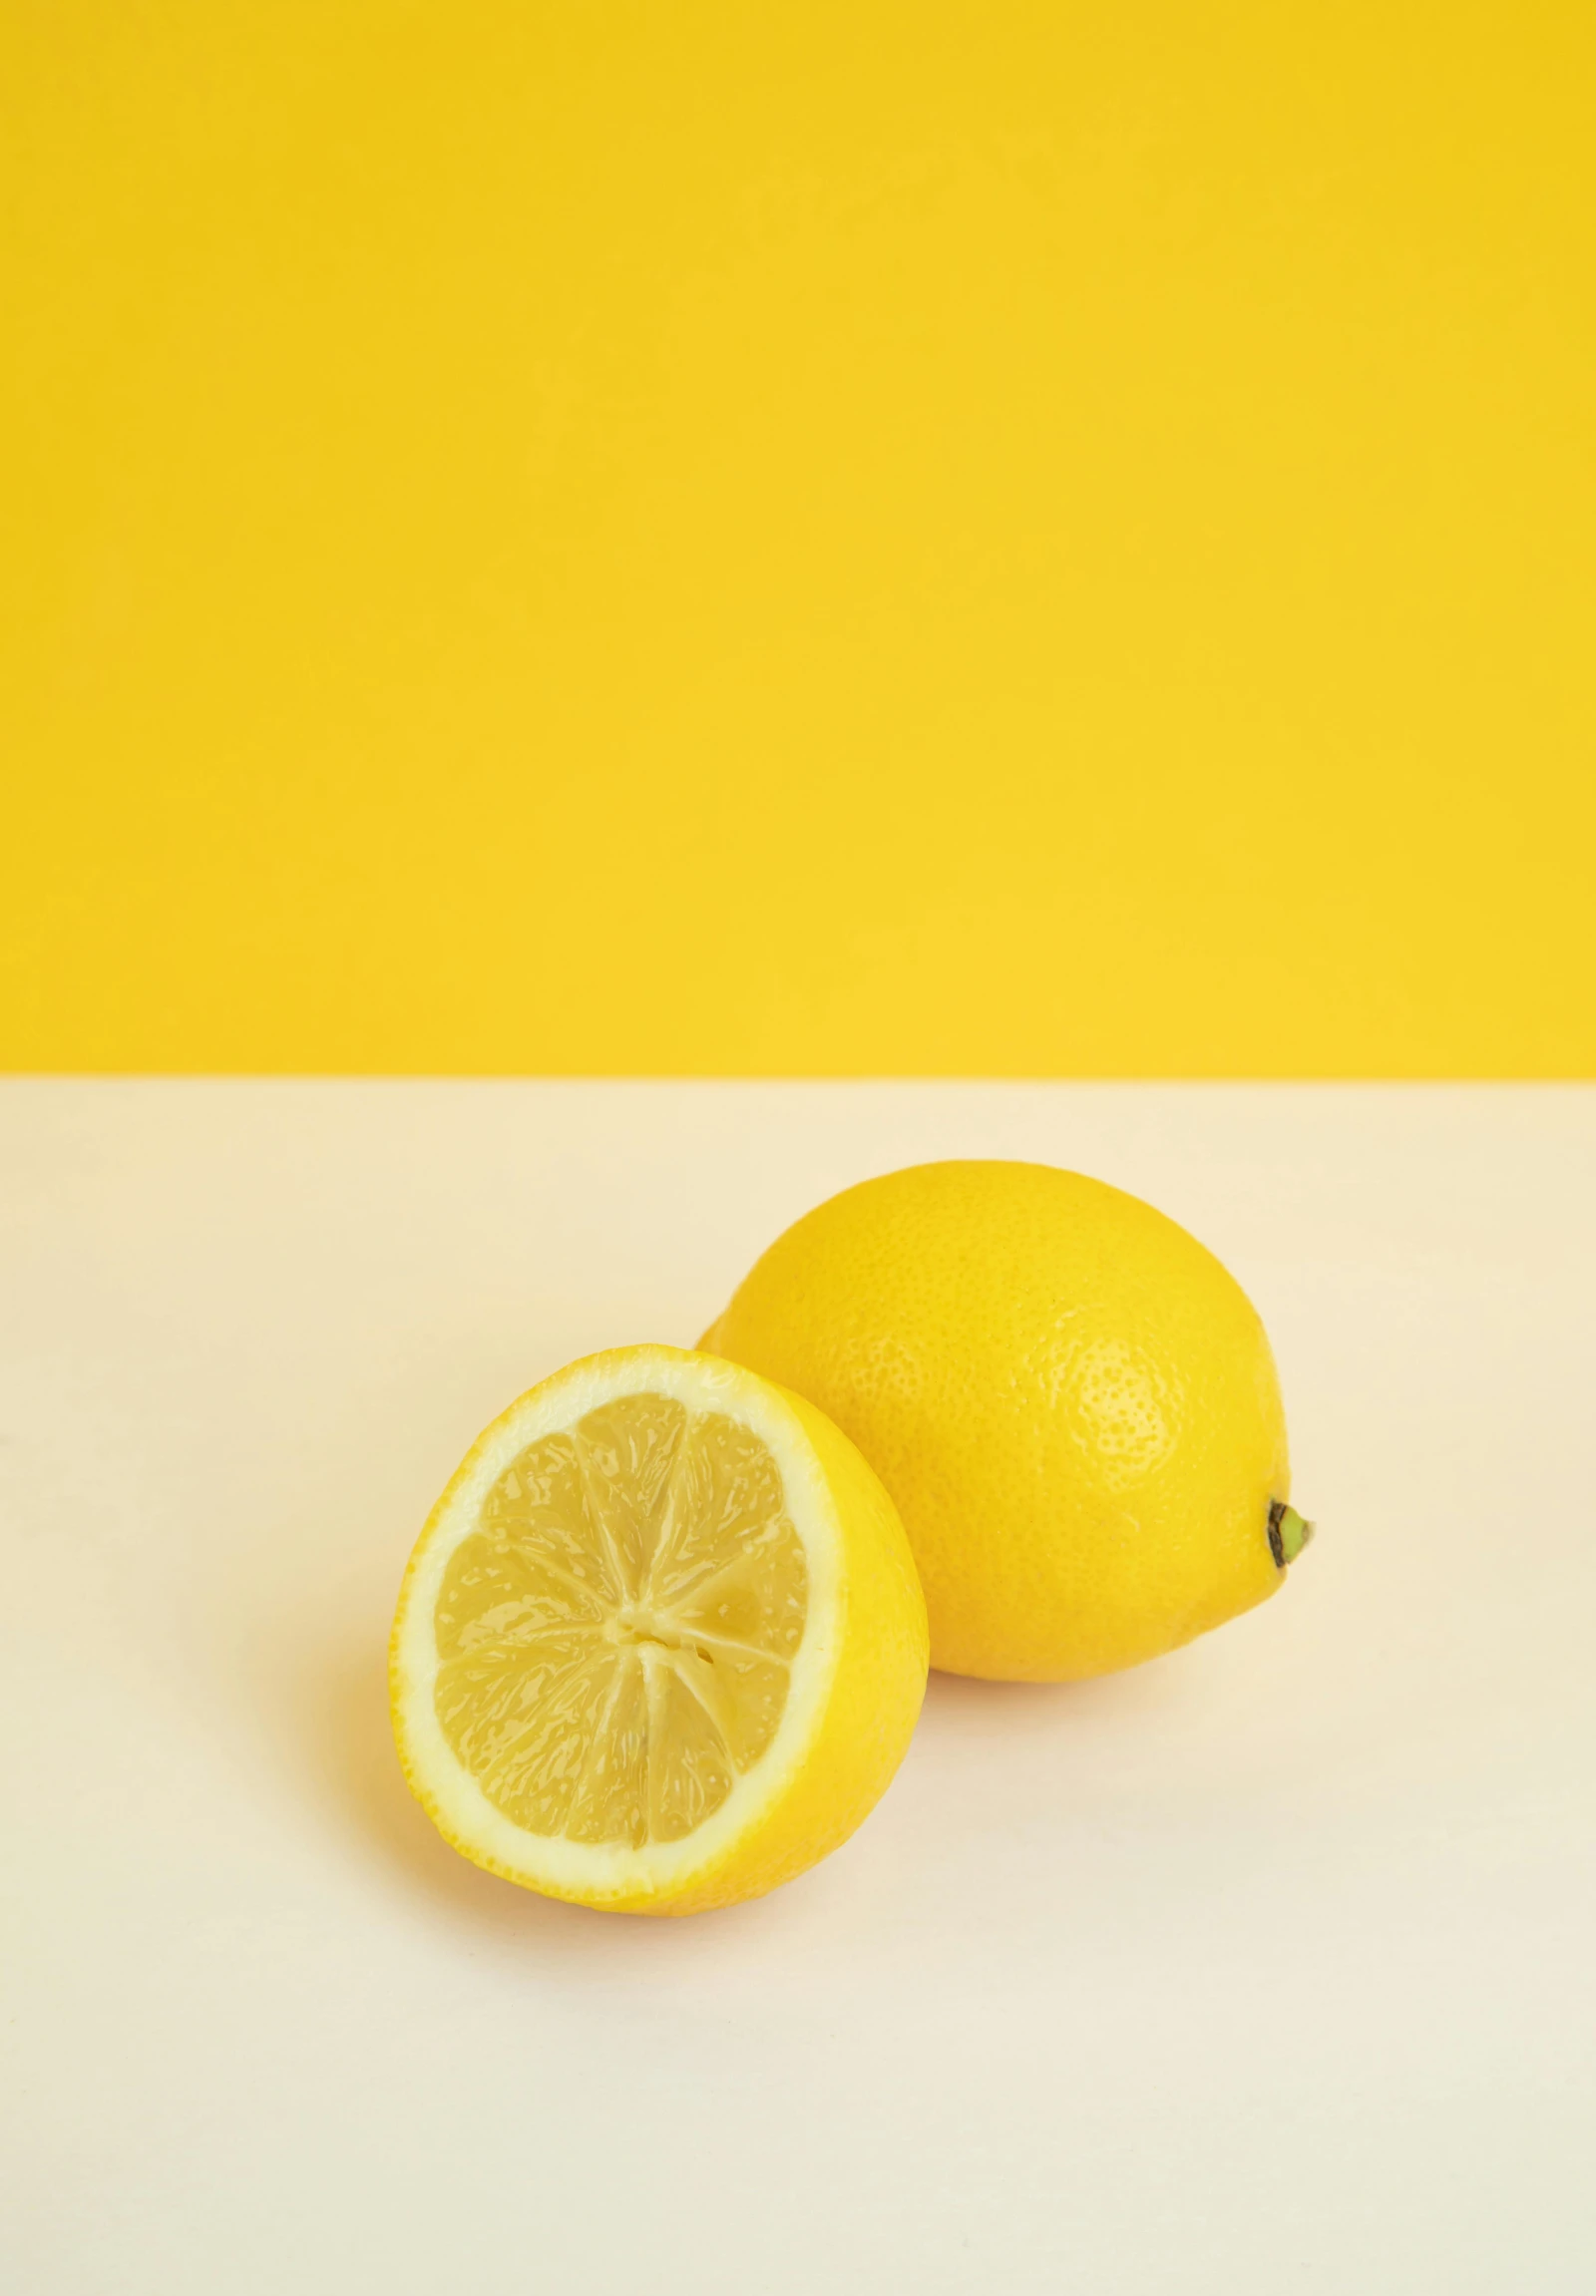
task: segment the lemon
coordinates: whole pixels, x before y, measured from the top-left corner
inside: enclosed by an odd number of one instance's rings
[[[670,1347],[638,1345],[585,1358],[523,1395],[476,1442],[424,1527],[403,1581],[391,1643],[391,1714],[410,1786],[449,1842],[480,1865],[540,1892],[597,1906],[677,1915],[760,1894],[809,1866],[851,1834],[885,1789],[906,1750],[924,1695],[928,1660],[925,1606],[899,1516],[859,1452],[812,1405],[742,1368]]]
[[[852,1436],[898,1503],[926,1591],[934,1666],[998,1679],[1065,1680],[1131,1666],[1181,1644],[1275,1594],[1309,1529],[1290,1507],[1286,1428],[1274,1361],[1258,1315],[1219,1261],[1176,1224],[1136,1198],[1078,1174],[1023,1162],[970,1161],[923,1165],[855,1186],[799,1220],[757,1263],[701,1345],[805,1394]]]

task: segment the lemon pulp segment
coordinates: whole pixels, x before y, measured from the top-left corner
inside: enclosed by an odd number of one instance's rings
[[[809,1591],[804,1549],[785,1507],[781,1476],[770,1450],[752,1429],[714,1410],[694,1411],[668,1394],[626,1393],[526,1447],[491,1485],[475,1527],[451,1554],[434,1608],[436,1719],[457,1759],[506,1818],[530,1834],[635,1847],[682,1840],[713,1813],[773,1740],[787,1701],[790,1665],[804,1637]]]

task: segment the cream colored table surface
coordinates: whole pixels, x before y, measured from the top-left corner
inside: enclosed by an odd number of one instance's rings
[[[0,2283],[9,2296],[459,2296],[462,2291],[1004,2291],[1585,2296],[1596,2284],[1596,1093],[1567,1089],[15,1083],[0,1088],[0,1447],[4,1965]],[[762,1903],[677,1924],[591,1915],[519,1894],[448,1852],[407,1797],[386,1737],[383,1638],[408,1543],[468,1440],[516,1391],[572,1355],[636,1338],[690,1341],[761,1245],[811,1202],[874,1170],[967,1153],[1077,1165],[1154,1199],[1222,1254],[1262,1308],[1284,1369],[1301,1499],[1322,1533],[1280,1600],[1171,1660],[1093,1687],[1018,1690],[937,1679],[900,1779],[860,1836],[819,1870]]]

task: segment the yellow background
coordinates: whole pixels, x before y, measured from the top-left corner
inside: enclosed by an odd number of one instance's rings
[[[1045,0],[813,0],[794,6],[9,0],[0,27],[0,1062],[18,1068],[1507,1075],[1596,1072],[1596,11],[1583,6],[1048,5]]]

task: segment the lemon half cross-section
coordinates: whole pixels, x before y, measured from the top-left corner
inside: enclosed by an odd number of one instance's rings
[[[642,1345],[581,1360],[521,1397],[477,1441],[428,1520],[403,1581],[391,1646],[391,1710],[408,1782],[447,1840],[482,1867],[549,1895],[631,1912],[685,1913],[760,1894],[811,1865],[850,1834],[882,1794],[905,1752],[924,1695],[929,1654],[925,1605],[904,1531],[889,1497],[853,1445],[816,1408],[753,1373],[702,1354]]]

